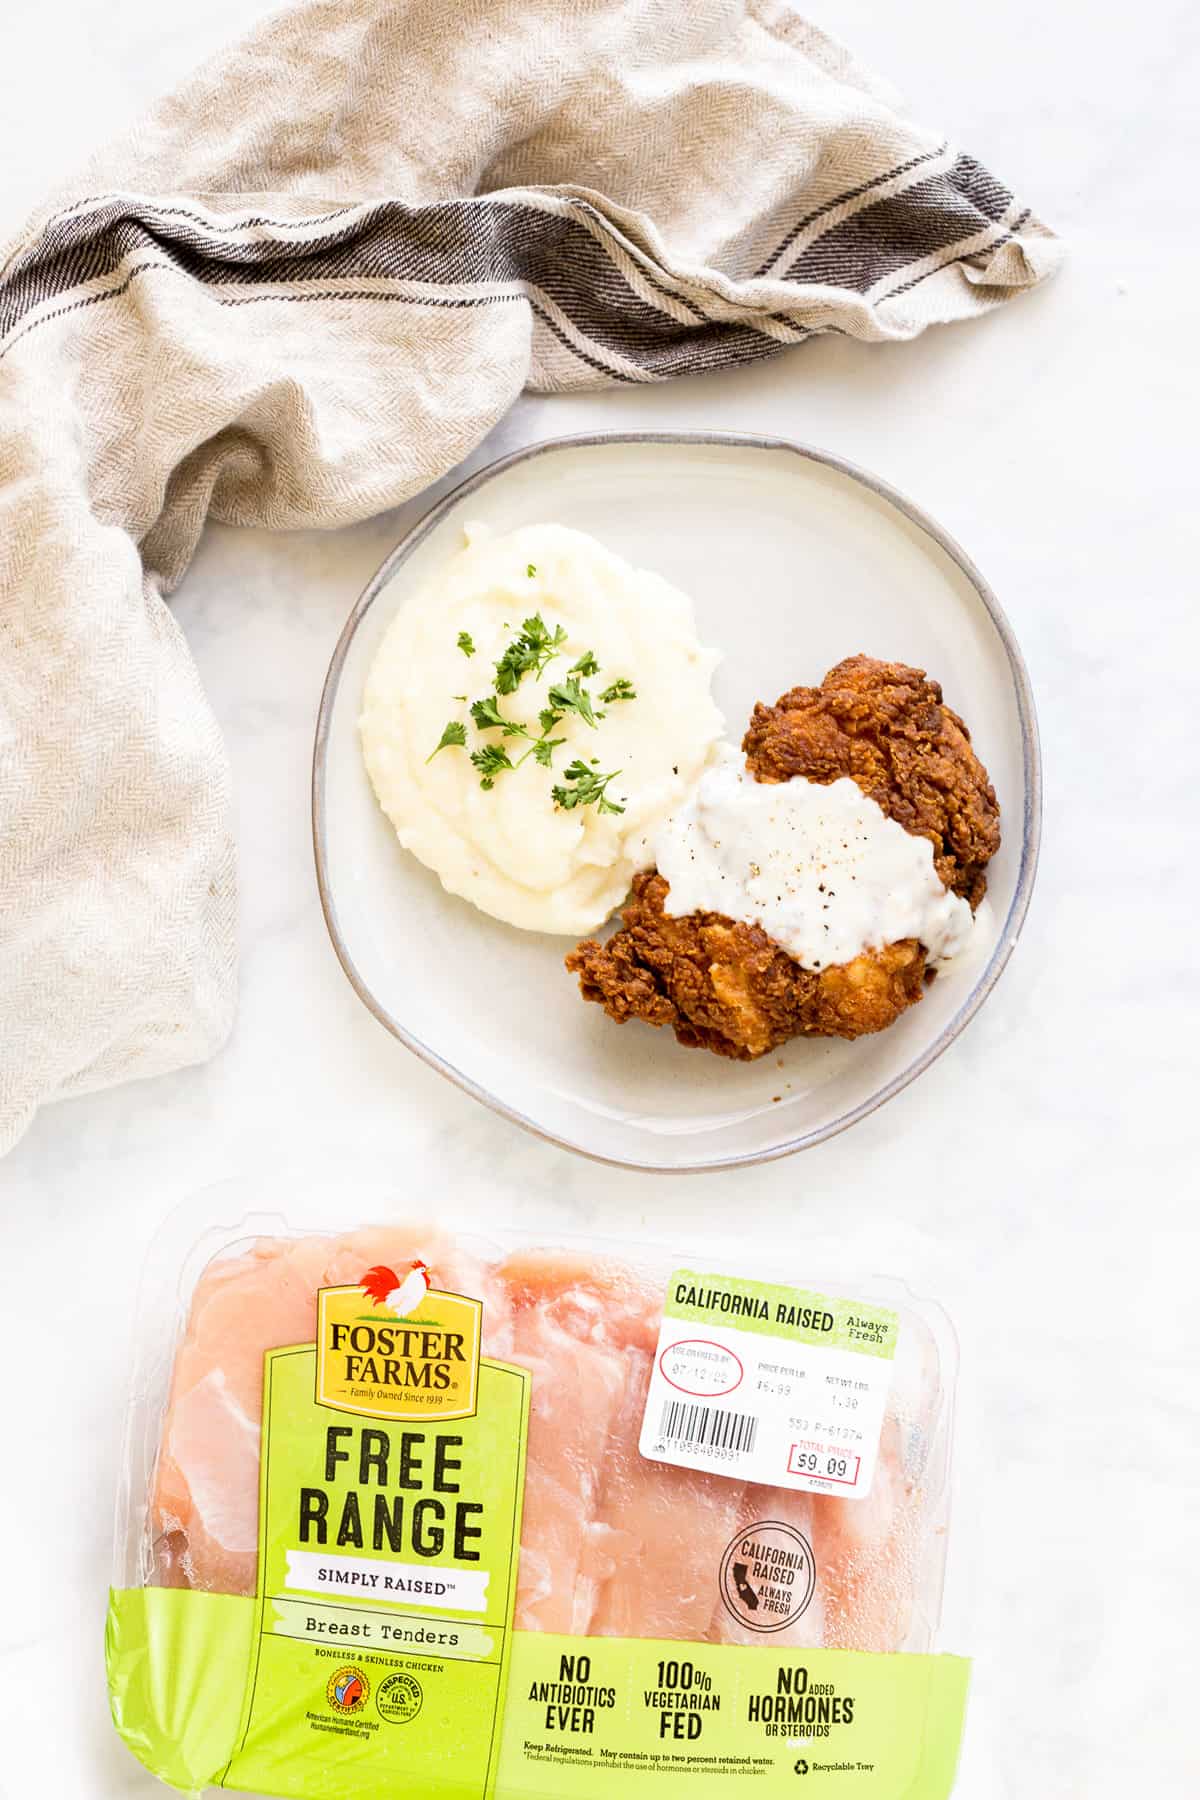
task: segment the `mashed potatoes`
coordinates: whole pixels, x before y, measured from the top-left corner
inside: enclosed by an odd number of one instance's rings
[[[718,656],[698,643],[690,600],[658,575],[634,569],[585,533],[541,523],[498,536],[470,527],[465,547],[400,609],[371,664],[360,723],[364,760],[377,796],[403,845],[439,876],[445,887],[512,926],[576,936],[596,928],[624,898],[634,874],[653,863],[650,840],[699,777],[724,726],[709,689]],[[510,692],[496,668],[531,618],[543,624],[553,653],[541,668],[532,657]],[[481,726],[470,707],[481,700],[529,734],[504,736],[500,726]],[[482,756],[490,748],[516,766],[490,770]],[[583,704],[563,706],[551,693],[563,686]],[[549,729],[539,718],[549,709],[562,715]],[[534,752],[536,739],[563,741]]]

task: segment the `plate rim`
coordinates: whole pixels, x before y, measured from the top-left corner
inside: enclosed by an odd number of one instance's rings
[[[989,584],[962,546],[927,512],[889,482],[840,455],[789,438],[728,431],[649,429],[600,431],[541,438],[482,464],[440,497],[402,537],[364,586],[341,629],[323,682],[314,735],[311,780],[311,828],[318,893],[326,929],[342,970],[363,1005],[387,1031],[421,1060],[474,1099],[549,1144],[601,1164],[646,1173],[682,1175],[723,1171],[776,1161],[833,1138],[886,1104],[934,1064],[977,1014],[1009,962],[1028,913],[1040,856],[1042,821],[1042,756],[1035,702],[1026,664],[1011,624]],[[887,503],[936,544],[966,577],[996,630],[1007,657],[1020,723],[1024,788],[1020,858],[1013,896],[989,962],[959,1009],[918,1057],[870,1096],[835,1119],[772,1147],[681,1163],[634,1159],[593,1149],[555,1131],[503,1100],[411,1032],[384,1006],[361,976],[340,930],[328,867],[325,785],[330,724],[350,646],[368,612],[396,572],[450,510],[483,485],[518,464],[552,452],[606,446],[652,444],[725,447],[787,453],[847,476]]]

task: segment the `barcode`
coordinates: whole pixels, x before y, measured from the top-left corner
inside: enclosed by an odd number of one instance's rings
[[[664,1439],[695,1447],[750,1452],[754,1449],[759,1421],[756,1417],[705,1405],[668,1401],[664,1409],[660,1433]]]

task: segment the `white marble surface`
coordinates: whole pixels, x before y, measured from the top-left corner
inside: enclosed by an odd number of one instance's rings
[[[321,676],[342,615],[402,526],[395,514],[333,538],[210,533],[177,604],[231,743],[240,796],[244,992],[235,1040],[209,1068],[47,1110],[0,1171],[0,1325],[5,1409],[0,1620],[0,1788],[14,1800],[127,1800],[156,1791],[109,1731],[100,1653],[116,1453],[124,1409],[130,1294],[146,1244],[168,1208],[205,1181],[350,1149],[377,1159],[405,1201],[479,1218],[650,1234],[700,1253],[721,1244],[731,1215],[802,1262],[810,1238],[837,1236],[848,1267],[889,1270],[942,1299],[957,1323],[963,1352],[957,1486],[942,1646],[976,1658],[961,1800],[1110,1800],[1195,1794],[1200,1778],[1188,1669],[1197,1674],[1196,1214],[1193,1194],[1196,833],[1196,314],[1200,269],[1195,192],[1200,21],[1184,0],[965,9],[952,0],[895,8],[876,0],[828,1],[820,15],[1065,232],[1071,259],[1056,285],[982,322],[883,350],[831,340],[729,378],[520,406],[489,448],[585,427],[665,423],[793,434],[872,466],[939,516],[989,575],[1023,640],[1040,704],[1048,783],[1043,865],[1029,925],[1001,987],[955,1049],[884,1111],[822,1149],[756,1172],[683,1181],[612,1173],[550,1150],[483,1111],[405,1054],[360,1008],[327,946],[314,889],[306,809],[311,730]],[[0,234],[91,146],[262,8],[248,0],[198,0],[186,10],[85,0],[9,0],[0,61]]]

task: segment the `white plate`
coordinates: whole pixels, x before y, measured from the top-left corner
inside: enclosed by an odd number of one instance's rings
[[[335,651],[321,704],[314,755],[313,818],[318,880],[328,928],[346,973],[365,1004],[404,1044],[476,1097],[537,1133],[587,1155],[631,1167],[689,1171],[765,1160],[819,1142],[865,1115],[927,1068],[974,1014],[1008,959],[1029,902],[1040,832],[1039,749],[1029,682],[1009,625],[977,571],[938,527],[883,483],[831,457],[781,441],[707,434],[617,434],[536,444],[477,473],[435,507],[388,558],[355,607]],[[943,683],[948,703],[964,715],[1001,800],[1003,844],[989,871],[990,917],[968,968],[954,964],[888,1032],[854,1042],[799,1040],[755,1063],[739,1064],[678,1046],[671,1034],[633,1023],[620,1027],[580,997],[562,962],[570,940],[516,932],[453,897],[398,844],[372,793],[360,756],[357,722],[366,672],[383,633],[403,601],[459,546],[465,521],[480,520],[499,530],[551,520],[591,533],[632,562],[657,570],[694,597],[701,640],[725,651],[715,690],[736,741],[753,704],[797,684],[817,684],[831,665],[856,651],[922,666]]]

